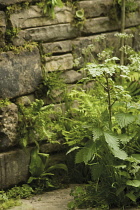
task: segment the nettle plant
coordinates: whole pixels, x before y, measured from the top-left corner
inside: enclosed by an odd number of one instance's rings
[[[112,57],[112,53],[108,49],[97,55],[99,59],[87,64],[84,70],[88,72],[88,80],[93,81],[93,87],[89,92],[73,90],[70,95],[70,100],[77,101],[78,106],[72,109],[73,115],[73,122],[71,128],[67,131],[63,132],[68,144],[73,147],[67,153],[77,150],[75,159],[75,163],[78,164],[83,162],[90,167],[91,173],[91,178],[92,182],[83,189],[78,189],[72,193],[76,201],[69,204],[69,208],[80,207],[101,207],[106,206],[106,208],[113,207],[121,207],[133,205],[138,205],[140,202],[139,197],[140,199],[140,156],[139,152],[140,146],[140,99],[138,91],[140,86],[138,82],[140,69],[138,64],[140,60],[140,54],[135,52],[131,48],[127,48],[127,65],[120,65],[118,57]],[[133,94],[131,87],[136,81],[135,94]],[[78,141],[77,136],[81,136]],[[135,79],[137,74],[137,80]],[[78,117],[80,121],[79,124]]]

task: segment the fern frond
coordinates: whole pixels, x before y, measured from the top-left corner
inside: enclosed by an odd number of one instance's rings
[[[130,113],[118,113],[120,114],[116,114],[116,116],[115,116],[118,123],[121,128],[123,128],[134,122],[136,119],[137,118]]]

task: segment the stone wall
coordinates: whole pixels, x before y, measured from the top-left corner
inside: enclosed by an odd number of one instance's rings
[[[0,45],[1,49],[0,58],[0,100],[8,99],[12,102],[6,106],[0,108],[0,189],[9,187],[14,184],[27,180],[28,174],[28,167],[30,160],[30,147],[26,150],[20,149],[18,145],[19,139],[17,138],[18,118],[18,103],[28,104],[34,101],[36,96],[35,92],[42,81],[43,77],[43,71],[50,72],[61,71],[65,82],[69,86],[73,85],[82,78],[82,74],[78,70],[82,65],[84,61],[82,49],[86,48],[89,44],[93,44],[92,53],[95,55],[106,47],[114,47],[118,53],[119,45],[118,40],[113,34],[120,30],[120,25],[119,16],[116,20],[114,15],[112,15],[114,9],[113,4],[113,0],[92,0],[78,1],[75,7],[70,4],[65,4],[62,8],[56,7],[55,10],[55,18],[53,19],[48,16],[43,14],[41,9],[37,6],[37,0],[0,0]],[[129,45],[133,46],[136,50],[140,50],[140,0],[136,0],[138,7],[136,11],[127,13],[126,20],[126,32],[133,33],[134,37],[128,40]],[[75,11],[84,9],[85,20],[77,20]],[[107,37],[100,42],[100,43],[96,41],[99,35],[103,34]],[[81,57],[80,63],[78,67],[74,65],[74,60],[79,57]],[[57,147],[53,147],[55,148],[47,151],[48,152],[55,151]],[[56,94],[56,103],[59,95]],[[44,103],[49,104],[49,100]],[[49,142],[46,147],[49,148]],[[19,10],[19,7],[24,8]]]

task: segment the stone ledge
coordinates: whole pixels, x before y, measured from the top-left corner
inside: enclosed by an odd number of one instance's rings
[[[73,68],[73,58],[72,54],[68,53],[70,54],[60,55],[62,56],[56,56],[46,57],[45,60],[46,64],[45,62],[45,70],[48,72],[60,70],[68,70]]]
[[[121,29],[120,23],[113,24],[109,18],[110,17],[100,17],[96,18],[91,18],[86,20],[84,26],[82,30],[82,34],[85,35],[89,35],[98,33],[112,32],[110,31],[120,30],[120,27]],[[139,15],[140,17],[140,12],[135,12],[137,13],[129,13],[127,16],[126,21],[125,28],[134,27],[140,25],[140,20]]]
[[[0,6],[7,6],[18,3],[26,2],[27,0],[0,0]],[[33,2],[36,0],[28,0],[28,3],[29,2]]]
[[[83,7],[85,16],[87,18],[89,18],[102,16],[106,16],[107,15],[110,8],[113,4],[113,0],[104,0],[106,1],[100,0],[95,0],[97,1],[90,0],[86,0],[88,1],[79,1],[78,4],[78,9],[82,9]]]
[[[49,43],[45,43],[41,45],[42,47],[43,53],[46,54],[50,53],[51,54],[55,54],[53,53],[57,54],[62,53],[60,54],[70,52],[72,51],[72,42],[71,40],[67,40],[65,41],[55,42]]]
[[[70,23],[73,19],[73,17],[72,8],[68,7],[65,6],[61,8],[59,7],[55,7],[55,17],[56,18],[52,19],[46,15],[43,15],[42,10],[37,6],[30,6],[30,8],[25,10],[20,11],[22,12],[11,14],[10,16],[10,20],[12,27],[17,28],[26,29],[24,28],[29,28],[40,27],[50,25],[66,23]]]
[[[5,43],[5,38],[4,35],[5,37],[6,25],[6,20],[5,13],[2,11],[0,11],[0,47],[3,47]]]
[[[62,24],[54,25],[43,27],[34,28],[23,30],[18,34],[19,37],[23,37],[26,41],[36,41],[49,42],[62,40],[71,39],[77,37],[79,32],[78,33],[78,28],[76,28],[69,23],[65,23],[67,24]]]

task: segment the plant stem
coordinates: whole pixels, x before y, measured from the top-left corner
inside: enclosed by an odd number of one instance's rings
[[[107,75],[106,76],[107,88],[106,89],[108,96],[108,105],[109,119],[109,126],[111,130],[112,128],[112,118],[111,120],[112,116],[112,111],[111,98],[110,88],[109,84],[109,80],[107,79],[109,79]]]
[[[125,0],[122,0],[121,13],[121,33],[124,33],[125,25]],[[120,58],[120,64],[123,65],[124,65],[124,49],[123,51],[124,43],[124,37],[122,37],[121,40],[121,50],[122,48]]]

